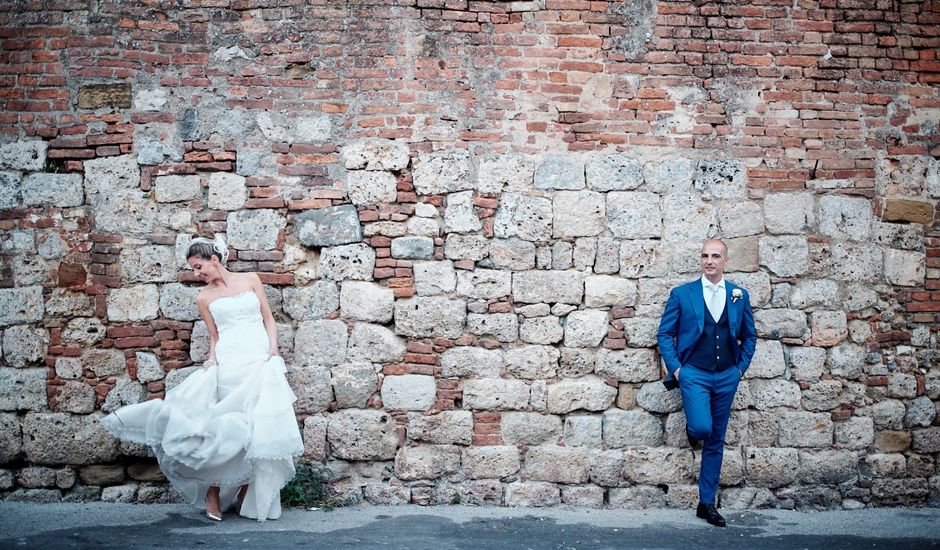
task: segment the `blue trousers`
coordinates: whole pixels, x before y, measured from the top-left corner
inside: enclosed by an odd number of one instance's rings
[[[703,441],[699,479],[700,502],[714,505],[719,483],[724,446],[724,441],[731,410],[731,405],[741,377],[740,370],[732,367],[720,372],[713,372],[686,365],[679,370],[679,385],[689,434],[694,439]]]

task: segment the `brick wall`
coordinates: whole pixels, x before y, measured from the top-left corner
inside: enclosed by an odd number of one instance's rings
[[[26,445],[65,412],[79,431],[101,411],[132,400],[139,386],[148,398],[161,397],[172,373],[198,362],[198,320],[181,305],[194,281],[186,270],[177,270],[167,251],[179,254],[181,234],[228,234],[235,212],[273,216],[285,222],[268,236],[272,245],[233,246],[232,269],[259,271],[289,336],[310,320],[289,312],[287,290],[309,288],[329,247],[307,246],[297,236],[301,215],[355,203],[367,247],[375,254],[371,279],[398,301],[416,297],[416,257],[395,253],[395,240],[424,228],[418,208],[432,207],[443,214],[454,202],[452,190],[421,190],[418,166],[440,157],[465,180],[483,181],[483,158],[508,159],[513,153],[543,165],[547,158],[573,159],[582,169],[601,154],[637,159],[642,171],[685,159],[696,175],[687,192],[714,206],[712,234],[735,240],[740,272],[766,275],[769,308],[798,310],[810,321],[805,334],[761,334],[785,351],[787,373],[795,371],[805,410],[823,411],[840,427],[859,419],[874,418],[873,442],[863,449],[849,447],[856,459],[856,483],[849,488],[818,482],[802,498],[792,484],[757,479],[731,483],[728,501],[742,506],[922,503],[937,496],[937,326],[940,325],[940,4],[931,1],[186,0],[179,2],[0,1],[0,227],[4,231],[0,285],[8,304],[28,303],[24,314],[10,313],[4,324],[3,420],[14,435],[0,455],[6,464],[0,489],[17,498],[99,498],[101,487],[133,487],[137,499],[170,498],[146,474],[125,467],[145,460],[139,448],[90,455],[80,448],[65,457]],[[507,447],[505,411],[466,408],[464,376],[443,376],[442,356],[448,349],[512,350],[519,344],[468,329],[460,337],[405,335],[395,321],[384,323],[406,340],[401,360],[380,361],[382,376],[434,376],[435,404],[425,414],[472,409],[472,446]],[[405,165],[379,169],[395,183],[382,201],[353,199],[349,147],[382,137],[405,147]],[[339,487],[374,501],[445,499],[450,485],[414,477],[405,464],[391,490],[378,490],[383,481],[352,476]],[[615,351],[635,349],[637,320],[655,318],[661,303],[652,290],[649,301],[605,307],[611,321],[599,348]],[[666,504],[640,490],[629,491],[634,478],[611,483],[561,484],[561,497],[571,502]],[[802,376],[793,348],[824,348],[830,356],[842,341],[865,348],[857,377],[828,360],[820,376]],[[493,260],[449,239],[464,232],[443,230],[430,237],[430,259],[466,272],[490,268]],[[538,269],[578,269],[584,235],[535,240]],[[487,503],[553,502],[540,486],[459,485],[463,497]],[[473,187],[470,209],[489,243],[507,194]],[[796,306],[788,293],[809,278],[835,282],[837,300]],[[758,204],[759,230],[735,235],[722,225],[720,208]],[[466,311],[476,315],[518,313],[524,305],[515,295],[466,299]],[[806,247],[806,269],[793,272],[772,251],[781,235],[799,234]],[[823,197],[865,199],[872,217],[861,240],[852,239],[856,210],[825,210]],[[300,412],[312,459],[326,459],[319,419],[339,407]],[[883,260],[876,276],[859,275],[838,255],[862,257],[873,246]],[[617,409],[636,407],[635,394],[649,380],[604,382],[618,390]],[[690,274],[672,263],[662,275],[619,273],[633,282],[670,282]],[[135,304],[153,284],[160,303],[152,311],[123,311],[123,289]],[[817,313],[847,310],[839,343],[823,343],[830,318]],[[805,409],[833,379],[842,386],[833,408]],[[789,212],[806,205],[815,217],[805,228],[780,230]],[[716,160],[732,171],[705,185],[699,162]],[[167,199],[162,186],[198,180],[196,194]],[[712,196],[722,177],[744,189],[735,198]],[[60,485],[32,481],[30,468],[55,469]],[[245,198],[232,209],[223,202],[232,180]],[[790,448],[778,441],[740,438],[752,448]],[[409,437],[410,414],[393,411],[401,437]],[[535,395],[565,377],[527,382]],[[865,291],[876,297],[861,308],[847,302]],[[883,464],[903,457],[905,469],[892,474]],[[355,324],[336,306],[325,318]],[[766,409],[756,409],[751,430],[760,430]],[[383,407],[378,386],[366,407]],[[105,490],[105,498],[126,498],[127,491]],[[467,152],[467,172],[453,155]],[[527,411],[546,412],[534,397]],[[361,185],[370,192],[381,186],[373,180]]]

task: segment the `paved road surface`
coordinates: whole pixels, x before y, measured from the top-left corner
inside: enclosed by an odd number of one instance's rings
[[[667,510],[628,511],[617,510],[445,507],[387,507],[359,506],[330,512],[287,510],[281,520],[258,523],[228,513],[223,523],[211,523],[187,505],[134,505],[99,503],[46,505],[0,502],[0,549],[35,548],[46,550],[65,548],[136,549],[260,549],[277,548],[428,550],[506,550],[513,549],[578,550],[696,548],[765,550],[815,548],[833,550],[940,548],[940,508],[884,509],[808,513],[777,510],[726,513],[729,528],[714,528],[695,518],[693,511]]]

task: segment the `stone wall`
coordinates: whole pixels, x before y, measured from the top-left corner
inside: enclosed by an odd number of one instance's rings
[[[192,301],[198,288],[183,258],[191,234],[222,233],[232,247],[231,269],[259,271],[276,316],[308,459],[329,465],[338,494],[375,503],[463,503],[496,505],[687,506],[696,503],[696,462],[687,446],[679,396],[662,388],[654,335],[669,287],[697,276],[700,241],[719,236],[730,246],[729,278],[751,291],[760,342],[733,408],[720,496],[723,507],[855,507],[936,502],[940,497],[940,227],[940,150],[936,4],[928,2],[648,2],[404,0],[348,3],[286,0],[215,0],[135,3],[49,1],[3,3],[0,18],[0,134],[0,332],[0,496],[13,500],[172,501],[148,450],[110,439],[97,424],[101,415],[125,404],[161,396],[207,356],[207,334]]]

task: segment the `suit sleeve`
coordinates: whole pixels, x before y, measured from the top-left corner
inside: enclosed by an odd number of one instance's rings
[[[736,367],[741,371],[742,375],[746,372],[749,367],[755,351],[757,339],[753,314],[749,298],[749,294],[745,293],[741,321],[740,333],[741,345],[741,354],[740,359]]]
[[[671,376],[681,365],[678,356],[676,345],[676,341],[680,314],[680,304],[674,288],[670,293],[661,319],[657,336],[657,340],[660,353],[666,366],[667,371]]]

